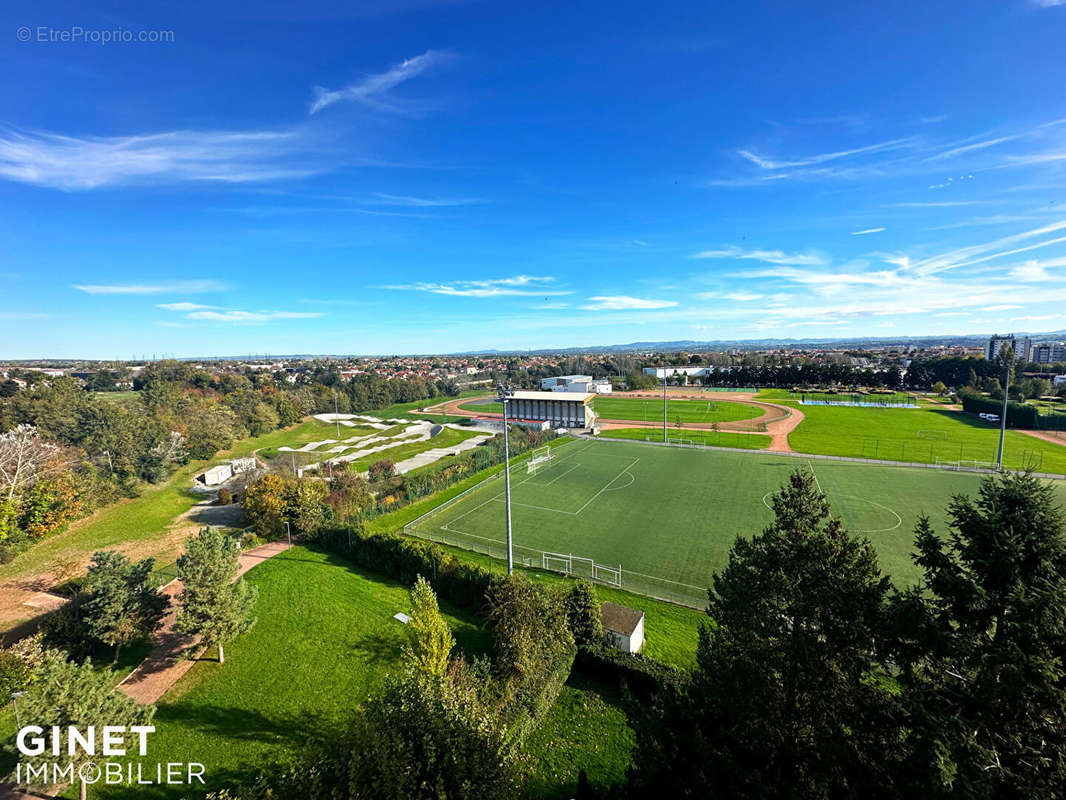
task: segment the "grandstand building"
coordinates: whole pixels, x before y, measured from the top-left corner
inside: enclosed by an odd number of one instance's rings
[[[587,428],[592,426],[596,417],[590,403],[596,395],[590,392],[516,391],[511,396],[507,405],[508,418],[517,421],[539,421],[546,420],[554,427],[577,428]]]

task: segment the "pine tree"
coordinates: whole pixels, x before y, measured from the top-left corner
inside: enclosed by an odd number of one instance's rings
[[[219,663],[224,663],[224,644],[249,630],[255,622],[253,611],[258,596],[257,591],[243,580],[235,580],[238,572],[240,547],[236,540],[215,529],[206,528],[187,540],[186,553],[177,560],[178,574],[184,588],[179,599],[181,604],[176,625],[180,632],[200,635],[202,643],[208,647],[217,646]]]
[[[155,712],[153,705],[142,706],[126,695],[113,689],[113,675],[107,670],[96,670],[89,661],[79,665],[61,658],[46,658],[37,671],[37,679],[26,696],[20,702],[20,714],[24,723],[37,725],[48,731],[55,725],[65,732],[70,725],[76,726],[83,734],[92,725],[98,733],[105,726],[128,726],[149,724]],[[76,776],[81,765],[94,758],[79,749],[72,755],[63,755],[60,760],[48,750],[40,757],[21,756],[22,763],[48,763],[61,762],[64,768],[68,761],[73,764]],[[86,799],[86,786],[83,781],[80,786],[80,800]]]
[[[415,669],[422,674],[443,678],[447,672],[450,658],[455,643],[450,629],[446,621],[440,613],[435,593],[427,580],[419,575],[410,593],[412,608],[411,619],[407,626],[408,642],[405,648],[405,654]]]
[[[987,477],[975,497],[956,496],[948,507],[950,534],[940,538],[924,517],[917,526],[915,562],[924,570],[924,581],[897,601],[900,636],[899,657],[906,700],[913,716],[914,757],[907,774],[915,775],[926,795],[978,798],[1059,798],[1066,783],[1066,518],[1055,502],[1052,487],[1027,474]]]
[[[639,746],[631,783],[638,796],[761,798],[890,797],[894,743],[899,737],[892,698],[881,682],[888,671],[879,651],[888,582],[881,574],[870,543],[850,537],[808,472],[795,472],[771,503],[776,519],[760,536],[737,538],[724,571],[715,576],[707,610],[715,625],[701,630],[696,666],[688,685],[662,695],[643,726],[636,726]]]
[[[135,563],[123,554],[113,551],[99,551],[94,554],[87,575],[88,599],[82,607],[83,617],[90,633],[93,637],[114,648],[113,663],[117,663],[121,646],[148,636],[158,628],[169,606],[169,599],[157,591],[149,582],[155,559],[149,558]]]

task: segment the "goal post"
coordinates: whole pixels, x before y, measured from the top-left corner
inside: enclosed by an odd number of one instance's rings
[[[535,475],[539,469],[550,465],[553,457],[549,446],[537,447],[532,451],[531,456],[527,463],[527,474],[531,474]]]

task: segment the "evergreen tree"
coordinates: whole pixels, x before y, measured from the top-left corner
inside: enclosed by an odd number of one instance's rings
[[[236,540],[216,529],[206,528],[187,540],[186,553],[177,560],[178,575],[184,587],[179,599],[181,604],[177,620],[177,627],[180,632],[200,635],[203,644],[208,647],[217,646],[219,663],[224,663],[224,644],[247,631],[255,622],[253,611],[258,595],[257,590],[242,579],[236,580],[239,564],[240,547]]]
[[[435,593],[426,579],[419,575],[411,591],[412,615],[407,627],[408,642],[405,648],[405,654],[415,670],[421,673],[442,678],[447,671],[451,654],[455,644],[451,631],[446,621],[440,613]]]
[[[926,573],[922,584],[898,599],[899,656],[905,697],[913,718],[913,759],[906,773],[914,776],[925,795],[973,798],[1059,798],[1066,783],[1066,521],[1049,485],[1028,474],[992,476],[983,481],[975,498],[956,496],[948,507],[950,534],[940,538],[924,518],[917,524],[915,561]]]
[[[603,638],[601,608],[594,585],[584,578],[574,582],[564,599],[568,621],[575,643],[579,645],[599,644]]]
[[[154,588],[149,581],[155,560],[150,557],[135,563],[123,554],[113,551],[99,551],[94,554],[87,575],[88,598],[82,607],[83,618],[90,634],[95,638],[114,648],[113,663],[117,662],[121,646],[151,635],[159,626],[169,606],[169,599]]]
[[[154,705],[142,706],[126,695],[113,689],[113,675],[107,670],[96,670],[89,661],[79,665],[61,658],[46,658],[37,671],[36,680],[27,694],[20,702],[20,715],[24,723],[37,725],[48,731],[56,725],[65,733],[70,725],[76,726],[83,735],[91,725],[98,733],[105,726],[149,725],[155,711]],[[22,763],[59,763],[65,767],[68,762],[73,764],[75,777],[80,766],[94,759],[79,748],[73,755],[66,755],[66,749],[61,757],[52,756],[50,749],[38,757],[20,756]],[[86,785],[83,781],[80,786],[80,800],[86,799]]]
[[[776,519],[760,536],[736,539],[726,570],[715,576],[707,612],[716,624],[701,631],[696,667],[688,684],[660,695],[643,725],[637,726],[638,752],[630,783],[638,796],[769,798],[875,797],[892,795],[892,765],[899,736],[891,694],[882,685],[887,672],[880,649],[888,580],[881,575],[870,543],[851,538],[831,512],[811,473],[795,472],[771,503]]]

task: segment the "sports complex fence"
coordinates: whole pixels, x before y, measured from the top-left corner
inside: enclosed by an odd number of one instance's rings
[[[917,396],[900,393],[888,394],[840,393],[826,392],[809,393],[800,393],[799,404],[808,405],[892,408],[918,408]]]

